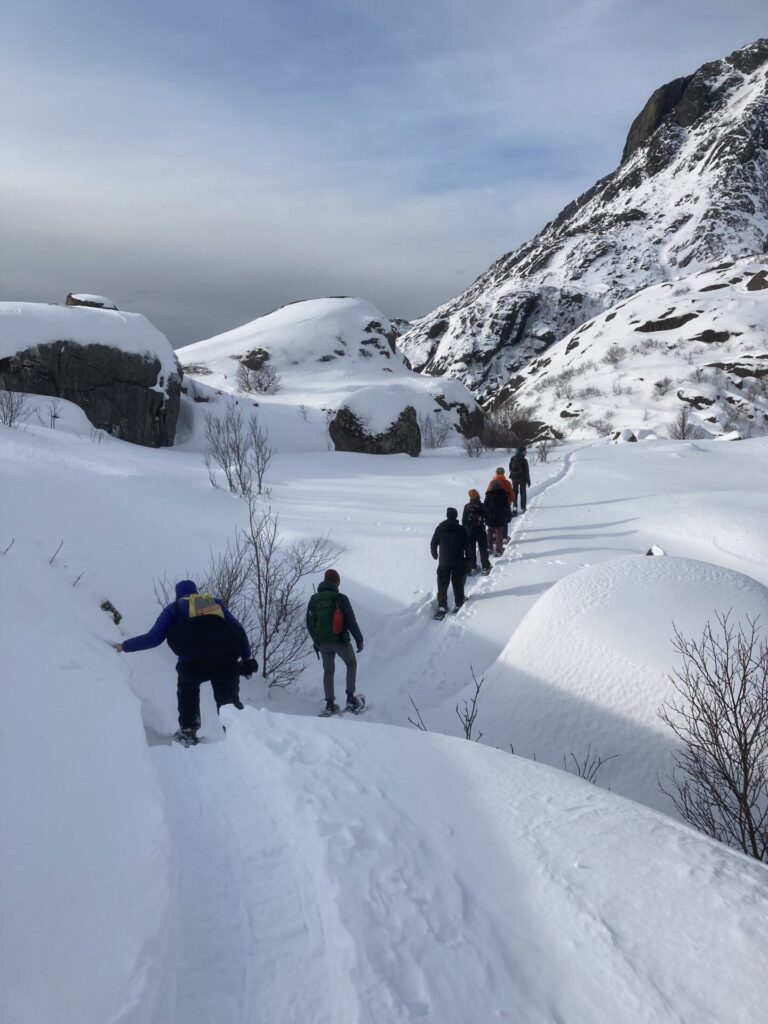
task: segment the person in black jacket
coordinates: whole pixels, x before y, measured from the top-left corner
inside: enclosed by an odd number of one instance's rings
[[[468,493],[470,500],[464,507],[462,518],[462,524],[467,531],[469,543],[470,559],[470,574],[477,572],[477,549],[479,549],[482,569],[484,575],[490,574],[490,565],[485,527],[485,518],[486,512],[478,491],[471,488]]]
[[[490,483],[485,496],[485,502],[488,550],[497,557],[503,555],[503,540],[504,526],[509,523],[511,517],[509,496],[500,479],[496,476]]]
[[[452,585],[456,611],[462,606],[465,600],[464,585],[466,574],[466,566],[470,557],[468,532],[458,521],[458,511],[450,506],[446,511],[446,519],[439,524],[435,530],[430,545],[433,559],[438,560],[437,577],[437,593],[438,613],[447,611],[447,594],[449,581]]]
[[[519,499],[522,514],[526,512],[527,504],[527,487],[531,485],[529,464],[526,455],[526,447],[518,447],[511,458],[509,464],[509,478],[515,487],[514,504],[514,514],[517,515],[517,504]]]

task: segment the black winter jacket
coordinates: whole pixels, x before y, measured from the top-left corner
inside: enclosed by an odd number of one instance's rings
[[[450,520],[446,519],[437,526],[433,535],[430,546],[433,558],[439,558],[439,568],[453,568],[464,565],[465,561],[470,558],[468,531],[456,520]]]
[[[462,524],[467,530],[470,537],[478,531],[483,531],[485,522],[486,510],[480,499],[468,502],[464,507],[462,517]]]
[[[486,522],[488,526],[496,528],[501,527],[510,522],[511,518],[511,512],[509,502],[506,491],[503,487],[499,486],[493,488],[486,493],[485,498]]]
[[[509,463],[509,478],[512,483],[517,484],[524,483],[529,487],[531,483],[529,465],[527,458],[513,455]]]

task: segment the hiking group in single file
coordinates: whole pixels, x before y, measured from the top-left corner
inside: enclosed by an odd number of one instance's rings
[[[258,669],[245,630],[219,597],[199,592],[193,580],[183,580],[175,585],[175,600],[166,606],[148,632],[112,645],[121,654],[149,650],[166,642],[177,657],[177,692],[179,728],[173,738],[185,746],[197,745],[200,726],[200,685],[211,681],[217,711],[227,704],[242,710],[239,689],[241,675],[250,678]],[[497,468],[482,499],[476,489],[470,489],[460,523],[457,508],[448,507],[445,520],[436,527],[430,543],[431,555],[437,562],[437,620],[446,617],[449,585],[453,588],[454,613],[465,603],[465,578],[480,571],[486,576],[491,570],[490,555],[502,556],[512,517],[526,512],[530,470],[524,446],[510,457],[508,478],[502,467]],[[325,706],[321,713],[323,717],[344,713],[335,700],[335,662],[337,656],[345,666],[345,711],[359,715],[365,708],[365,697],[356,691],[357,654],[363,650],[364,640],[348,596],[340,592],[340,574],[331,567],[309,600],[305,620],[317,657],[322,663]]]

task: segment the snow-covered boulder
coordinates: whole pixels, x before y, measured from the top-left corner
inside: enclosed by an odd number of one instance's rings
[[[173,350],[165,336],[141,315],[75,305],[63,306],[32,303],[0,302],[0,388],[66,399],[81,407],[93,425],[127,441],[153,447],[173,445],[180,404],[181,373]]]
[[[383,389],[370,388],[363,391],[348,404],[339,409],[329,424],[329,432],[337,451],[349,451],[370,454],[407,454],[416,458],[421,453],[421,434],[415,408],[411,405],[402,406],[399,401],[387,401],[391,396]]]
[[[380,428],[374,433],[384,433],[410,406],[416,418],[433,417],[447,421],[449,438],[458,432],[467,436],[482,436],[487,428],[484,413],[468,389],[457,379],[429,377],[413,372],[395,344],[397,329],[375,306],[358,298],[328,298],[293,303],[232,331],[183,348],[177,352],[188,377],[203,377],[206,385],[234,393],[241,390],[242,367],[257,373],[267,367],[278,379],[277,393],[264,399],[275,403],[300,404],[335,415],[344,408],[354,413],[363,425],[355,425],[346,413],[337,419],[336,434],[350,439],[374,432],[364,422],[374,411]],[[402,422],[409,436],[405,451],[415,446],[415,432],[411,423],[412,413],[407,413]],[[358,392],[362,395],[360,408],[353,407]],[[382,423],[382,409],[389,418]],[[356,447],[350,450],[374,450]]]
[[[646,557],[639,555],[604,562],[570,574],[550,588],[526,615],[485,682],[478,722],[485,742],[549,764],[576,770],[573,758],[583,765],[588,753],[603,758],[618,755],[602,767],[598,782],[623,795],[660,810],[672,812],[671,802],[660,790],[657,778],[668,775],[675,741],[670,729],[658,719],[658,707],[673,695],[669,674],[680,664],[672,646],[674,626],[690,637],[699,637],[708,619],[714,623],[715,613],[732,611],[733,622],[750,615],[768,620],[768,589],[751,577],[705,562],[680,557]]]

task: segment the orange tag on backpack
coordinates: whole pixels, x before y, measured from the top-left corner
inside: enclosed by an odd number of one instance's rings
[[[332,632],[337,635],[339,635],[344,632],[345,624],[344,616],[341,608],[337,605],[334,609],[332,620]]]

